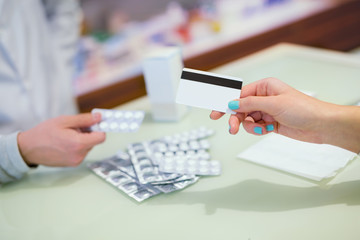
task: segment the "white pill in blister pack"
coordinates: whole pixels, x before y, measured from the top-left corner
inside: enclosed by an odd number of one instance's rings
[[[177,158],[181,157],[202,160],[206,160],[210,159],[210,154],[206,151],[210,146],[209,141],[203,138],[213,135],[214,131],[205,127],[200,127],[187,132],[180,133],[154,140],[130,144],[128,147],[128,151],[131,157],[134,167],[136,173],[140,183],[145,184],[149,183],[154,184],[161,182],[167,181],[171,179],[179,177],[178,174],[166,174],[159,171],[158,164],[160,159],[165,158]],[[146,168],[142,166],[143,158],[149,160],[151,164],[147,164]]]
[[[102,121],[90,127],[92,131],[115,132],[134,132],[138,130],[143,120],[145,115],[144,111],[126,111],[118,110],[102,109],[96,108],[91,111],[92,114],[96,113],[100,113],[102,117]]]
[[[207,161],[209,160],[188,159],[183,157],[179,158],[174,158],[166,157],[161,159],[159,165],[159,169],[161,172],[181,174],[185,174],[204,175],[202,176],[211,175],[220,175],[221,171],[221,165],[219,161],[215,160]]]

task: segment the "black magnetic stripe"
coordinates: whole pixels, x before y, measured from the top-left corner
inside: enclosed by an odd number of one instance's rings
[[[238,81],[226,78],[225,78],[203,74],[191,72],[184,70],[182,72],[181,78],[187,80],[195,81],[215,85],[226,87],[233,88],[241,90],[242,86],[242,81]]]

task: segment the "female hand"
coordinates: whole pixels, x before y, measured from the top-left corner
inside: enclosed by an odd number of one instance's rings
[[[267,78],[252,83],[243,87],[240,98],[229,102],[229,108],[237,112],[229,117],[229,130],[231,134],[236,134],[239,129],[239,125],[242,123],[245,130],[249,133],[261,135],[273,132],[295,139],[308,142],[333,144],[350,150],[356,152],[360,152],[360,108],[353,106],[341,106],[321,101],[300,92],[279,80],[274,78]],[[218,119],[225,114],[213,111],[210,116],[214,120]]]

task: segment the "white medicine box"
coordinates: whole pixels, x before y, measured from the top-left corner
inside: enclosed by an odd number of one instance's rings
[[[177,89],[183,67],[183,63],[180,49],[177,47],[163,47],[152,51],[145,56],[143,63],[143,72],[145,80],[147,93],[151,103],[153,119],[157,121],[179,121],[187,111],[188,107],[181,105],[175,103]]]

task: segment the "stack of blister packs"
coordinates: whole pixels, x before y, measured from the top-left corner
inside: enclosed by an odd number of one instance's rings
[[[134,199],[139,202],[160,193],[168,193],[182,189],[198,181],[199,176],[212,175],[219,175],[221,172],[221,167],[219,161],[211,160],[208,152],[210,145],[206,138],[214,134],[213,130],[203,127],[190,131],[149,141],[140,142],[131,144],[127,147],[127,151],[120,151],[115,155],[101,161],[91,163],[88,165],[96,174]]]

